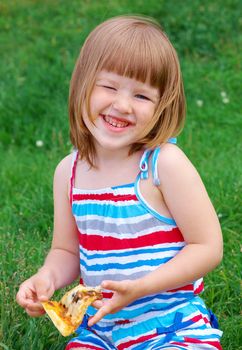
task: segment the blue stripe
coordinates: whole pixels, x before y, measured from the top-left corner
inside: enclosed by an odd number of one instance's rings
[[[170,303],[159,302],[146,304],[142,305],[139,307],[132,310],[128,308],[136,304],[132,304],[128,306],[122,310],[114,314],[109,314],[105,316],[104,320],[123,319],[133,319],[141,315],[143,315],[150,312],[157,312],[157,316],[152,316],[155,317],[160,317],[160,312],[163,312],[170,309],[171,307],[175,307],[185,303],[187,302],[187,294],[185,297],[183,294],[183,299],[179,299]],[[97,311],[96,309],[91,306],[88,309],[88,314],[90,315],[94,315]],[[186,311],[185,309],[184,316],[188,316],[190,313],[189,305],[187,310]],[[174,311],[169,316],[176,313],[178,310]],[[171,294],[170,298],[175,298]],[[182,306],[182,310],[184,311]]]
[[[94,331],[108,332],[112,331],[113,327],[113,324],[108,326],[107,327],[107,322],[105,326],[102,326],[102,322],[101,322],[99,323],[98,323],[93,326],[92,325],[92,329],[96,330]]]
[[[119,253],[116,252],[112,253],[106,253],[105,255],[105,251],[103,254],[98,253],[96,254],[89,254],[80,249],[80,253],[84,256],[89,260],[101,258],[104,259],[104,258],[113,257],[135,256],[141,254],[150,254],[166,252],[171,251],[180,251],[183,247],[184,246],[180,246],[178,247],[171,247],[152,249],[153,248],[147,249],[145,249],[131,250]]]
[[[199,302],[194,302],[193,304],[202,314],[207,315],[207,316],[209,320],[209,314],[208,310],[205,305],[204,301],[201,298],[197,297],[200,299]]]
[[[121,185],[111,187],[111,189],[115,189],[113,190],[117,189],[122,188],[120,189],[125,188],[129,188],[134,187],[134,182],[132,183]]]
[[[109,203],[104,202],[103,204],[95,204],[97,203],[86,204],[82,203],[80,206],[80,204],[76,204],[74,203],[72,207],[73,213],[75,215],[80,216],[93,215],[97,215],[100,213],[104,214],[100,216],[102,216],[114,218],[122,218],[144,216],[142,215],[147,214],[146,210],[141,206],[137,206],[137,203],[133,203],[132,205],[119,206],[115,206]]]
[[[111,263],[105,264],[99,263],[101,264],[88,265],[84,260],[80,259],[80,265],[85,267],[89,271],[107,271],[111,269],[124,270],[132,269],[133,268],[143,266],[143,267],[148,266],[160,266],[160,265],[165,263],[171,259],[173,257],[169,257],[161,259],[145,260],[141,260],[133,262],[120,264],[121,263]]]

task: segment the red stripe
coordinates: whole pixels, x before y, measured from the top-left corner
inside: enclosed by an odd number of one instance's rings
[[[191,321],[193,321],[195,323],[204,318],[202,316],[201,314],[196,316],[195,315],[192,319],[191,317]]]
[[[103,350],[103,348],[97,347],[93,345],[88,345],[84,343],[78,343],[72,342],[70,343],[69,343],[65,349],[66,350],[70,350],[76,348],[83,348],[93,350]]]
[[[207,318],[202,316],[202,314],[198,314],[200,315],[194,316],[195,317],[191,318],[191,322],[192,321],[195,323],[201,320],[202,320],[206,323],[210,323],[208,319]]]
[[[167,291],[168,292],[176,292],[189,291],[193,291],[193,284],[188,284],[190,285],[185,286],[175,289]],[[102,292],[103,298],[109,299],[112,298],[113,294],[112,292]],[[203,320],[207,323],[208,323],[210,322],[206,319]]]
[[[205,317],[203,317],[203,319],[206,324],[210,324],[210,321]]]
[[[91,235],[80,233],[79,238],[80,243],[83,248],[90,250],[100,250],[104,251],[113,250],[117,250],[131,248],[137,248],[150,246],[160,244],[166,243],[170,243],[183,242],[184,240],[183,236],[178,228],[174,228],[169,231],[159,231],[139,237],[137,237],[126,239],[120,239],[112,237],[104,237],[97,235]]]
[[[148,336],[143,336],[134,340],[132,340],[128,342],[126,342],[117,346],[117,349],[120,350],[126,349],[130,346],[146,341],[153,338],[157,336],[156,332],[155,334],[147,335]]]
[[[113,294],[112,292],[102,292],[103,298],[110,299],[112,298]]]
[[[200,294],[204,289],[204,282],[202,281],[201,283],[194,291],[195,294]]]
[[[200,344],[205,344],[214,346],[216,349],[221,350],[222,350],[221,344],[217,341],[200,341],[202,340],[186,337],[184,337],[184,341],[186,342]]]
[[[193,284],[189,284],[185,286],[184,286],[174,289],[168,291],[166,292],[170,292],[174,293],[172,292],[188,291],[193,291],[194,287]]]
[[[130,324],[132,322],[129,320],[118,320],[120,321],[116,321],[115,324],[118,325]]]
[[[115,195],[111,193],[104,193],[102,194],[74,194],[73,196],[73,200],[79,201],[84,200],[97,200],[101,201],[110,200],[114,202],[120,201],[124,201],[133,200],[138,201],[136,195],[126,194],[128,195]]]

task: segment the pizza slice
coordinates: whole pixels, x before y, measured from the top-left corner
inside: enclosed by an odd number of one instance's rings
[[[42,302],[43,307],[55,326],[63,336],[67,336],[75,332],[75,331],[82,322],[84,316],[88,306],[92,304],[95,300],[102,299],[101,287],[90,287],[79,285],[69,291],[63,296],[59,302],[49,300],[45,302]]]

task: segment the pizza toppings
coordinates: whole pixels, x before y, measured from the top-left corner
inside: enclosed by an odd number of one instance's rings
[[[88,307],[88,306],[92,304],[95,300],[102,299],[101,287],[88,287],[81,285],[79,285],[69,291],[63,296],[59,302],[55,301],[51,301],[41,302],[46,312],[56,327],[64,337],[74,332],[81,323]]]

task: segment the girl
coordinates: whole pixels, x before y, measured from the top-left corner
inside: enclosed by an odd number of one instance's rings
[[[147,18],[131,16],[122,16],[110,19],[100,25],[90,34],[81,50],[71,81],[69,107],[71,138],[75,151],[62,160],[56,169],[54,177],[54,230],[52,247],[43,265],[37,273],[22,284],[17,295],[17,300],[30,316],[38,316],[44,313],[40,302],[49,299],[56,290],[70,284],[80,274],[82,283],[91,286],[102,285],[104,300],[95,302],[88,310],[87,317],[77,331],[77,336],[67,345],[67,349],[221,349],[220,342],[221,332],[216,327],[212,313],[208,310],[199,295],[203,288],[202,277],[218,265],[222,256],[222,239],[218,219],[199,175],[181,150],[175,145],[176,137],[183,125],[185,114],[185,100],[181,75],[177,55],[169,40],[155,21]]]

